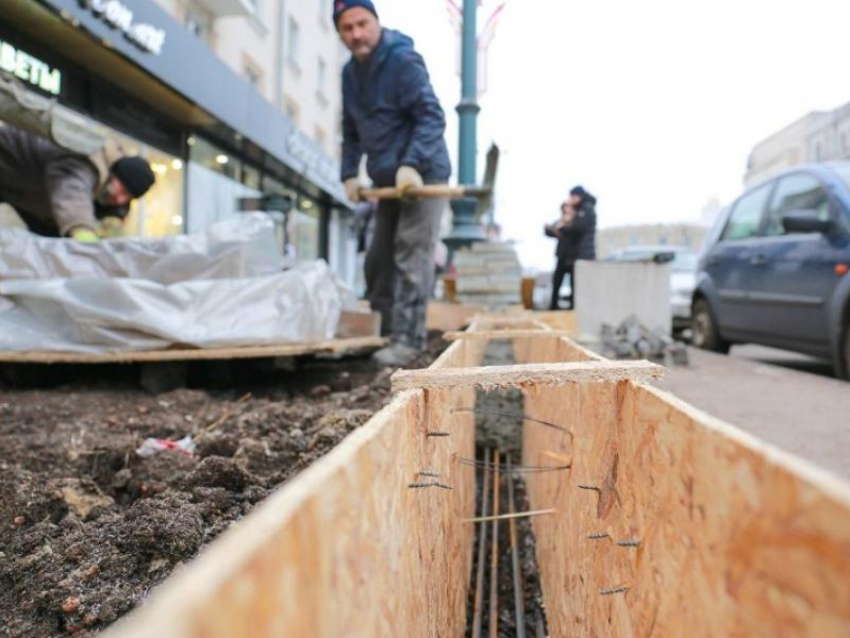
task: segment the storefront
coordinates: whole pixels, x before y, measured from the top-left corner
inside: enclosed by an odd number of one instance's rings
[[[7,0],[0,16],[0,67],[14,74],[34,90],[49,95],[90,119],[94,125],[120,141],[129,151],[146,157],[157,174],[157,186],[135,205],[125,224],[125,233],[151,237],[194,231],[239,212],[239,199],[273,195],[292,201],[285,235],[290,243],[284,250],[300,260],[324,257],[341,265],[350,262],[350,218],[336,163],[286,117],[225,65],[204,44],[178,24],[155,3],[148,0]]]

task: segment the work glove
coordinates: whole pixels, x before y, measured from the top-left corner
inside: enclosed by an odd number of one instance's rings
[[[121,218],[114,216],[107,216],[102,219],[100,224],[99,233],[100,237],[105,238],[114,238],[123,236],[124,232],[124,222]]]
[[[80,226],[71,230],[69,234],[71,239],[85,243],[96,243],[100,241],[100,237],[95,232],[88,228]]]
[[[396,187],[403,191],[412,188],[422,187],[424,183],[423,179],[420,174],[416,169],[409,166],[402,166],[397,170],[396,177]]]
[[[348,199],[354,203],[359,203],[363,199],[359,191],[365,187],[358,177],[352,177],[344,180],[344,186]]]

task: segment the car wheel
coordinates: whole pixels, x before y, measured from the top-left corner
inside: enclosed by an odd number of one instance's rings
[[[707,300],[700,298],[694,304],[692,322],[692,329],[693,333],[692,340],[693,345],[699,348],[711,351],[723,353],[728,353],[731,344],[721,338],[716,326],[709,304]]]

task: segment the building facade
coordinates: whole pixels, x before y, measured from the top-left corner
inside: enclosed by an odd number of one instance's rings
[[[328,258],[347,280],[353,278],[354,245],[347,199],[339,182],[338,139],[340,105],[339,74],[342,51],[332,24],[310,0],[6,0],[0,20],[0,69],[10,65],[31,89],[50,96],[88,118],[94,127],[120,140],[127,149],[147,157],[157,175],[157,186],[135,204],[124,228],[129,235],[156,236],[197,231],[216,221],[237,214],[245,199],[274,196],[291,208],[281,234],[287,237],[286,249],[298,259]]]
[[[746,185],[750,185],[767,177],[783,169],[804,163],[814,163],[850,159],[850,103],[830,111],[813,112],[794,122],[756,145],[750,153],[745,180]]]

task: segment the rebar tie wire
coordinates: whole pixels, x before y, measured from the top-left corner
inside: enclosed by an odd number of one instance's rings
[[[524,466],[501,464],[497,465],[491,462],[484,461],[462,457],[455,454],[454,457],[457,462],[466,466],[491,471],[497,468],[503,473],[516,474],[526,474],[561,471],[571,468],[571,465],[557,466]]]
[[[519,419],[535,423],[569,434],[572,439],[573,434],[568,428],[554,423],[528,416],[528,415],[497,410],[493,410],[477,408],[454,408],[451,413],[456,413],[467,412],[480,415],[491,416],[496,416],[508,418]]]

